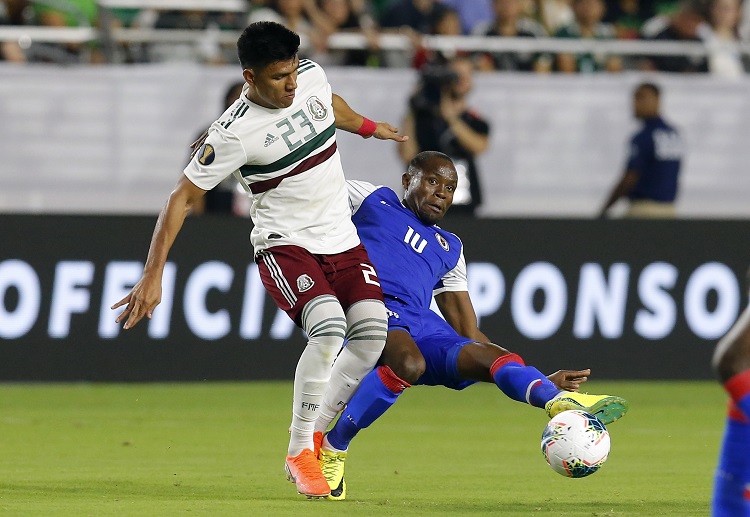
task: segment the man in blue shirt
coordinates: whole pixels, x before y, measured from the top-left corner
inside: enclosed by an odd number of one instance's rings
[[[377,367],[366,376],[349,402],[324,397],[316,426],[316,446],[322,442],[319,454],[322,469],[331,490],[331,499],[344,499],[346,495],[343,468],[349,443],[360,430],[367,427],[395,403],[400,393],[413,384],[440,385],[459,390],[479,381],[493,383],[511,399],[545,409],[551,418],[563,410],[582,409],[594,414],[607,425],[627,412],[628,403],[620,397],[589,395],[562,390],[576,390],[589,374],[589,370],[559,371],[547,377],[533,367],[526,365],[521,357],[493,343],[477,326],[477,318],[469,297],[463,248],[459,237],[435,225],[450,208],[458,181],[455,166],[447,155],[432,150],[417,154],[401,179],[405,192],[402,201],[392,189],[363,182],[348,182],[353,222],[378,274],[389,318],[386,345]],[[333,429],[323,438],[323,432],[345,404],[343,412]],[[445,320],[429,309],[433,295]]]
[[[600,216],[605,216],[610,208],[622,197],[628,197],[631,204],[626,215],[630,217],[675,217],[674,203],[678,192],[678,179],[684,152],[683,143],[678,132],[660,117],[660,88],[653,83],[642,83],[636,89],[634,95],[634,116],[643,121],[643,126],[631,139],[630,154],[623,176],[614,188],[600,212]]]

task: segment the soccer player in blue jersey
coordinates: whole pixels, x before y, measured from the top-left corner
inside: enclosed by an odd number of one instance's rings
[[[713,366],[720,381],[731,398],[729,405],[726,427],[715,480],[711,514],[715,517],[750,517],[750,308],[747,308],[726,336],[720,340],[716,347],[713,359]]]
[[[560,371],[548,378],[532,366],[527,366],[521,357],[493,343],[477,326],[477,320],[468,292],[465,261],[461,239],[435,225],[450,207],[457,183],[457,175],[452,159],[441,153],[426,150],[412,160],[402,180],[405,191],[403,202],[392,189],[361,182],[349,182],[352,219],[378,273],[389,316],[387,342],[378,366],[364,378],[357,391],[349,402],[325,397],[316,424],[316,441],[323,444],[318,453],[322,469],[331,489],[331,499],[342,499],[346,497],[343,469],[349,443],[360,430],[367,427],[388,409],[405,389],[414,384],[439,385],[460,390],[478,381],[495,383],[509,398],[546,410],[550,417],[569,409],[584,409],[596,415],[607,425],[627,412],[628,402],[619,397],[578,394],[560,388],[577,390],[580,383],[585,381],[590,371]],[[332,430],[323,437],[323,432],[346,403],[343,412]],[[445,321],[429,309],[433,294]]]
[[[611,207],[622,197],[628,197],[630,205],[626,215],[630,217],[642,217],[663,218],[674,217],[675,213],[674,203],[678,192],[678,181],[684,149],[684,145],[677,130],[663,119],[660,114],[660,88],[652,83],[642,83],[635,90],[633,100],[634,116],[643,122],[643,126],[632,138],[630,144],[630,154],[622,176],[609,195],[600,212],[600,216],[605,216]]]

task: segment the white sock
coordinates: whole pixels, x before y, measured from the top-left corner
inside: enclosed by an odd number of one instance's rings
[[[327,438],[327,436],[325,436],[321,445],[321,449],[323,449],[327,451],[339,453],[342,452],[347,452],[348,449],[343,450],[335,448],[335,447],[331,445]]]
[[[324,295],[315,298],[306,304],[302,313],[302,325],[308,336],[308,343],[297,364],[294,382],[294,396],[288,455],[297,456],[306,448],[313,450],[313,437],[314,427],[325,390],[331,374],[331,367],[337,353],[342,347],[346,330],[346,319],[338,300],[330,295]]]
[[[325,431],[345,405],[351,398],[362,380],[374,367],[382,352],[387,335],[387,316],[384,304],[377,300],[363,300],[351,306],[346,315],[348,325],[347,344],[336,359],[315,426],[315,431]]]

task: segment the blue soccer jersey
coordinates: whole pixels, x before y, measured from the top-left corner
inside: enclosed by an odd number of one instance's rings
[[[376,187],[366,182],[348,181],[353,214],[352,219],[371,260],[377,271],[384,295],[398,299],[404,304],[416,310],[429,309],[433,295],[445,291],[467,291],[466,270],[462,243],[457,236],[434,225],[424,225],[411,210],[402,205],[401,201],[394,191],[386,187]]]
[[[629,196],[632,200],[652,200],[660,202],[673,202],[676,197],[678,185],[678,177],[684,151],[684,147],[680,137],[676,130],[659,117],[645,120],[643,128],[632,137],[630,153],[626,169],[640,173],[638,182]]]

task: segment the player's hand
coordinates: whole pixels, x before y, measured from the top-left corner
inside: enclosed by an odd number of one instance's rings
[[[145,316],[151,320],[154,308],[160,303],[162,291],[160,279],[144,276],[139,281],[133,288],[129,294],[111,307],[112,311],[113,310],[126,304],[124,311],[117,317],[116,322],[119,323],[126,319],[123,329],[128,329],[134,326]]]
[[[376,122],[377,127],[375,131],[372,135],[374,137],[381,140],[393,140],[399,142],[403,142],[408,141],[409,137],[405,135],[399,135],[398,133],[399,129],[385,122]]]
[[[580,387],[580,384],[587,381],[590,374],[590,369],[583,370],[560,370],[546,377],[560,389],[570,391],[578,391]]]
[[[198,139],[191,144],[190,147],[192,150],[191,155],[191,159],[193,158],[205,141],[208,135],[208,130],[205,130]]]

